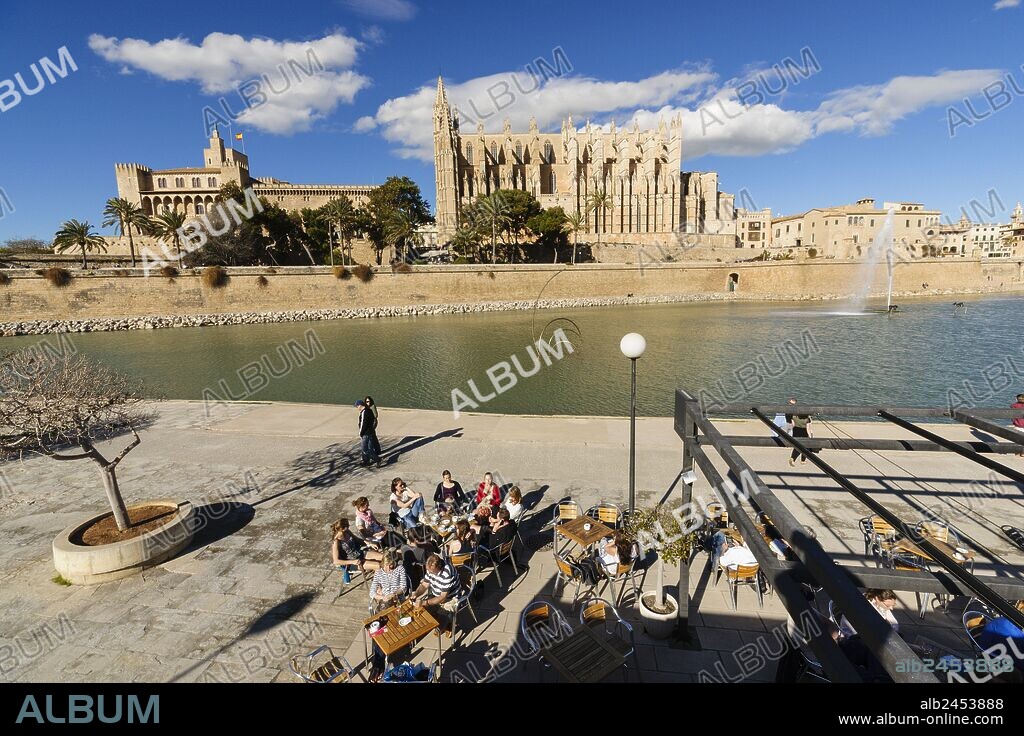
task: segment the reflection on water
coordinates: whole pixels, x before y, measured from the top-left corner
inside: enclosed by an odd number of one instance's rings
[[[493,392],[486,370],[515,354],[528,369],[527,347],[535,342],[538,328],[558,318],[570,319],[580,332],[565,330],[576,351],[546,367],[481,406],[479,411],[545,414],[620,415],[628,414],[629,362],[619,351],[619,339],[633,330],[646,336],[648,348],[638,365],[638,405],[644,415],[672,415],[674,387],[732,397],[747,394],[756,402],[781,401],[793,395],[805,402],[934,406],[947,406],[949,390],[956,390],[981,406],[1005,407],[1024,386],[1024,355],[1020,331],[1023,299],[1017,296],[973,300],[967,313],[953,314],[952,298],[903,301],[898,315],[845,313],[825,304],[677,304],[524,312],[83,334],[72,337],[80,350],[144,378],[153,393],[170,398],[202,399],[206,388],[222,397],[225,385],[235,396],[248,393],[238,371],[265,357],[276,371],[284,364],[277,350],[291,340],[303,345],[311,327],[326,351],[268,383],[249,397],[253,399],[345,404],[370,393],[380,405],[451,410],[453,388],[466,391],[469,379],[484,393]],[[0,350],[16,349],[39,341],[36,337],[0,338]],[[982,372],[999,362],[1007,377],[989,384]],[[248,368],[249,386],[260,386],[259,368]]]

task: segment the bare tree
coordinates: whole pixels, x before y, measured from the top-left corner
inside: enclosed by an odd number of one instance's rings
[[[0,359],[0,453],[36,453],[60,460],[92,459],[99,467],[105,491],[119,530],[123,532],[130,526],[126,508],[118,485],[116,467],[142,441],[135,429],[148,417],[143,403],[141,383],[106,366],[79,355],[44,356],[28,351],[9,354]],[[134,439],[115,457],[109,460],[97,449],[96,443],[125,430],[130,431]],[[68,453],[66,449],[78,447],[82,452]]]

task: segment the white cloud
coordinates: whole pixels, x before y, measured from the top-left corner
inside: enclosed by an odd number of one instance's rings
[[[1004,9],[1013,8],[1020,6],[1022,0],[998,0],[993,7],[996,11]]]
[[[255,87],[246,88],[252,101],[238,119],[245,124],[271,133],[286,134],[309,129],[313,122],[329,114],[341,103],[351,103],[358,92],[369,84],[369,79],[352,70],[362,43],[339,32],[309,41],[281,41],[259,38],[247,39],[235,34],[210,33],[198,46],[183,38],[166,39],[153,43],[138,39],[120,39],[93,34],[89,38],[89,47],[107,61],[122,64],[122,70],[139,69],[166,80],[198,83],[203,93],[210,95],[224,95],[231,110],[238,111],[247,107],[237,88],[251,80],[261,80],[261,90],[268,100],[257,107]]]
[[[568,77],[553,79],[524,95],[519,89],[529,90],[537,84],[521,73],[518,89],[511,74],[490,75],[447,87],[451,103],[474,118],[483,118],[488,132],[500,131],[502,118],[509,117],[514,130],[525,130],[531,115],[536,116],[540,130],[555,130],[570,113],[578,125],[588,117],[605,126],[613,119],[631,127],[634,121],[643,129],[657,127],[658,121],[679,114],[683,120],[683,155],[687,160],[708,154],[752,156],[789,151],[818,136],[841,132],[872,136],[889,134],[898,121],[928,108],[952,104],[977,93],[1000,76],[1000,70],[953,70],[926,76],[900,76],[878,85],[864,85],[838,90],[826,96],[815,109],[785,109],[782,96],[764,96],[764,103],[745,105],[738,98],[735,79],[720,88],[714,88],[715,74],[705,69],[687,72],[667,72],[634,82],[610,82]],[[358,133],[378,130],[383,137],[397,145],[395,153],[401,157],[432,161],[432,110],[436,88],[427,85],[409,95],[388,100],[373,115],[360,119],[354,128]],[[510,102],[506,89],[516,92],[516,99],[503,110],[500,103]],[[755,96],[747,87],[744,100],[751,101]],[[463,131],[472,126],[474,121],[466,122],[463,115]]]
[[[407,0],[343,0],[343,4],[358,14],[383,20],[402,21],[409,21],[416,15],[417,7]]]

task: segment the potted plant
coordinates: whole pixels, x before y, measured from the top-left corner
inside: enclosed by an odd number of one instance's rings
[[[655,584],[655,589],[641,592],[639,607],[647,634],[655,639],[667,639],[674,633],[677,623],[679,602],[664,592],[664,564],[678,564],[680,560],[690,555],[695,539],[695,532],[684,533],[678,520],[665,505],[659,505],[649,509],[638,509],[627,518],[624,529],[626,534],[637,541],[642,550],[655,550],[657,554]]]

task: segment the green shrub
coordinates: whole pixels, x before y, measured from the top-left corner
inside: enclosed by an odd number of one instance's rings
[[[226,269],[221,266],[210,266],[203,270],[201,276],[202,282],[207,286],[214,289],[221,288],[227,285],[230,278]]]
[[[809,248],[807,253],[809,258],[813,258],[817,257],[818,253],[816,249],[816,248],[811,247],[813,248]]]
[[[454,259],[453,263],[457,265],[465,265],[471,263],[470,259],[464,256],[458,256]]]
[[[72,275],[68,270],[58,267],[50,267],[36,272],[42,276],[52,285],[57,288],[63,288],[69,285],[72,280]]]
[[[169,265],[164,265],[160,270],[160,274],[165,277],[172,281],[179,275],[179,273],[176,267]]]
[[[0,286],[8,285],[11,281],[11,278],[6,274],[0,271]]]
[[[355,267],[352,271],[353,273],[361,282],[366,283],[372,280],[374,273],[371,267],[361,264]]]
[[[340,280],[346,280],[351,278],[353,274],[346,267],[342,266],[333,266],[333,273],[336,278]]]
[[[51,582],[63,586],[70,586],[73,584],[65,578],[62,575],[58,574],[51,578]]]

